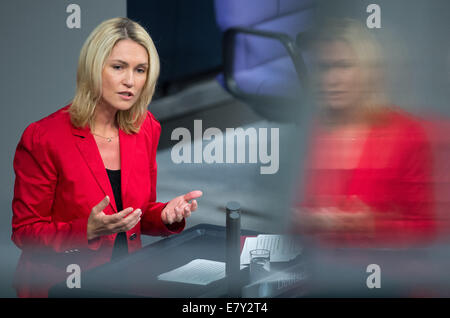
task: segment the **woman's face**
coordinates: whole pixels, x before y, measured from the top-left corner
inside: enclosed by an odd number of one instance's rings
[[[317,63],[318,89],[320,103],[326,107],[335,110],[349,110],[349,108],[357,106],[361,101],[364,86],[361,67],[358,65],[356,55],[349,45],[342,41],[333,41],[319,44],[318,59]]]
[[[116,43],[112,50],[110,56],[106,59],[102,74],[102,101],[104,105],[111,107],[117,110],[126,110],[132,107],[139,97],[146,81],[148,70],[148,54],[144,47],[130,39],[124,39]],[[132,93],[130,96],[124,92]]]

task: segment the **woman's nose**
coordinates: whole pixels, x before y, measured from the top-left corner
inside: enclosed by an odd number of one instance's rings
[[[334,69],[330,69],[325,75],[324,73],[323,81],[326,87],[333,87],[338,86],[341,80],[340,79],[340,75],[338,70]]]
[[[126,86],[130,87],[134,86],[134,75],[132,71],[127,71],[125,74],[123,81],[123,82]]]

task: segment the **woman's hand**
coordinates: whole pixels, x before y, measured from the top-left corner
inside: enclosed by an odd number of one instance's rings
[[[132,210],[134,209],[130,207],[112,215],[106,215],[103,211],[109,203],[109,198],[107,195],[102,201],[92,208],[92,210],[88,220],[87,229],[87,235],[88,241],[104,235],[108,235],[120,232],[125,232],[133,228],[139,222],[142,213],[140,209]]]
[[[161,214],[161,218],[163,223],[167,225],[177,222],[181,222],[185,218],[189,217],[193,211],[197,209],[198,205],[195,199],[202,196],[202,191],[192,191],[184,195],[176,197],[170,201],[163,210]],[[192,200],[191,204],[188,202]]]
[[[374,217],[375,213],[365,204],[357,198],[352,196],[349,200],[347,206],[348,211],[334,206],[310,208],[293,208],[293,217],[297,227],[301,232],[309,234],[343,233],[372,233],[374,229]]]
[[[365,233],[370,232],[373,228],[373,217],[372,213],[366,212],[348,212],[332,207],[318,209],[313,212],[301,212],[297,214],[299,223],[305,232],[328,233]]]

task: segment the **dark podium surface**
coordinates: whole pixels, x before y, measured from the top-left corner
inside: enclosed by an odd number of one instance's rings
[[[450,263],[450,249],[446,245],[426,248],[408,249],[379,249],[337,248],[330,250],[317,250],[313,248],[304,248],[300,256],[293,261],[281,263],[271,263],[271,273],[265,283],[250,284],[248,267],[240,270],[238,278],[243,297],[408,297],[420,295],[428,296],[449,297],[450,293],[448,270]],[[205,259],[215,261],[226,262],[226,228],[222,226],[200,224],[177,234],[146,246],[135,253],[85,272],[81,272],[81,288],[68,288],[65,281],[53,286],[49,292],[49,297],[113,297],[202,298],[230,297],[227,277],[204,286],[158,280],[157,276],[184,265],[195,259]],[[370,273],[366,271],[368,264],[377,264],[381,268],[382,278],[381,288],[370,289],[366,284]],[[242,229],[241,236],[255,236],[259,233]]]
[[[191,297],[225,297],[227,293],[227,280],[223,279],[213,282],[205,286],[163,281],[158,280],[156,276],[182,266],[195,259],[204,259],[225,262],[226,256],[226,234],[225,227],[205,224],[200,224],[184,231],[179,234],[166,238],[144,247],[140,250],[125,257],[98,267],[86,272],[81,272],[81,288],[68,288],[65,281],[58,284],[51,288],[48,297]],[[241,270],[243,284],[247,283],[249,279],[248,268]],[[240,235],[257,236],[257,232],[242,230]]]

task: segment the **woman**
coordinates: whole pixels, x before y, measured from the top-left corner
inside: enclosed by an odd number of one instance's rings
[[[14,162],[14,168],[16,176],[13,202],[12,239],[22,251],[15,277],[15,285],[19,297],[47,297],[50,286],[67,278],[66,267],[70,264],[78,264],[83,271],[135,251],[141,248],[141,233],[151,235],[168,235],[181,232],[185,225],[185,220],[197,207],[196,199],[202,195],[201,191],[194,191],[177,197],[166,203],[155,202],[157,173],[156,154],[161,129],[159,124],[147,108],[151,100],[159,73],[159,59],[151,37],[140,25],[126,18],[115,18],[103,22],[93,30],[81,50],[77,73],[77,91],[72,103],[27,127],[17,147]]]
[[[317,103],[320,109],[310,146],[305,191],[299,196],[303,199],[295,207],[296,230],[318,236],[323,243],[342,246],[409,246],[428,242],[434,232],[433,207],[433,194],[430,186],[431,172],[431,155],[426,136],[419,121],[400,109],[387,105],[383,92],[381,70],[381,52],[375,41],[365,27],[353,20],[332,21],[317,33],[314,42],[316,64]]]

